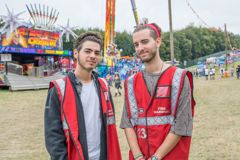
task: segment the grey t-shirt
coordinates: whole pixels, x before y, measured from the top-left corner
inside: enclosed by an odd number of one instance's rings
[[[190,88],[189,79],[185,77],[182,91],[180,95],[179,101],[179,105],[176,112],[176,117],[171,127],[171,132],[178,135],[185,136],[191,136],[192,132],[192,118],[191,99],[191,92]],[[143,71],[143,77],[147,86],[148,90],[151,96],[153,92],[153,91],[157,84],[158,80],[161,75],[170,65],[164,64],[163,68],[161,73],[148,73],[145,71]],[[120,128],[124,129],[125,128],[132,128],[132,126],[128,117],[126,102],[125,98],[124,103],[124,104]]]
[[[77,90],[79,94],[82,103],[84,115],[86,131],[87,139],[88,151],[89,159],[92,160],[99,160],[100,156],[100,139],[101,127],[102,125],[100,108],[99,99],[96,87],[93,80],[89,83],[81,83],[78,79],[77,81]]]

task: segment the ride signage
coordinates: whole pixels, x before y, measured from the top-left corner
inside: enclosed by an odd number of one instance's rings
[[[62,43],[61,39],[60,32],[56,31],[52,31],[42,30],[38,29],[28,28],[24,26],[20,26],[8,36],[6,33],[2,34],[0,40],[1,52],[17,53],[28,54],[44,54],[59,55],[72,56],[72,51],[62,50]]]

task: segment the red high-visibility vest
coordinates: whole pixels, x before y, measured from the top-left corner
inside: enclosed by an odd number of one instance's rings
[[[153,155],[163,142],[170,131],[171,125],[173,122],[175,117],[179,99],[182,89],[185,76],[188,76],[190,82],[191,94],[191,103],[192,111],[194,111],[194,107],[195,103],[192,92],[193,90],[193,83],[192,74],[185,70],[174,67],[169,67],[160,77],[158,83],[152,96],[149,93],[143,77],[142,72],[140,72],[128,78],[125,82],[125,92],[128,111],[128,115],[132,124],[137,135],[138,141],[139,146],[145,158],[149,158]],[[164,160],[187,160],[189,155],[191,137],[190,136],[186,137],[181,137],[178,143],[164,158]],[[130,160],[135,160],[130,150],[129,157]]]
[[[61,118],[63,126],[64,133],[66,138],[67,149],[68,155],[68,160],[84,160],[84,156],[83,154],[82,147],[78,138],[79,134],[77,110],[76,99],[74,92],[74,89],[70,80],[68,76],[50,83],[50,89],[52,86],[56,86],[61,106]],[[105,79],[97,78],[100,84],[100,94],[102,110],[103,114],[107,116],[107,125],[106,129],[107,137],[107,154],[108,160],[121,160],[121,155],[116,128],[114,111],[109,95],[109,88]]]

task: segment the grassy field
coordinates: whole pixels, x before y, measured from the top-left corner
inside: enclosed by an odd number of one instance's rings
[[[240,156],[240,80],[228,78],[228,79],[217,79],[213,81],[207,81],[203,79],[199,79],[195,80],[195,96],[197,104],[195,111],[194,127],[191,150],[190,156],[190,160],[238,160]],[[43,118],[44,106],[47,93],[47,90],[26,91],[20,92],[11,92],[4,90],[0,90],[0,160],[45,160],[49,158],[44,146],[43,125]],[[118,129],[119,138],[123,157],[123,160],[127,160],[128,148],[124,133],[121,129]],[[123,97],[116,97],[114,99],[116,111],[116,117],[118,127],[120,121],[123,103]]]

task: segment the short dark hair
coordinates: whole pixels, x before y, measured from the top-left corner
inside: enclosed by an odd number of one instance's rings
[[[101,33],[95,32],[87,32],[82,34],[76,39],[76,40],[74,44],[74,49],[78,49],[76,50],[80,51],[84,42],[89,41],[95,42],[99,44],[100,45],[100,49],[102,49],[102,40],[100,34]]]
[[[147,24],[140,24],[136,26],[135,27],[135,28],[133,32],[134,33],[138,32],[145,29],[149,29],[150,31],[150,35],[155,41],[158,37],[158,36],[155,30],[152,28]],[[160,35],[159,35],[161,39],[161,29],[156,23],[151,23],[151,25],[155,27],[159,33]]]

